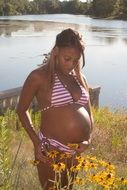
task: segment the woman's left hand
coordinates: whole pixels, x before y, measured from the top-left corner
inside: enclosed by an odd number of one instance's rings
[[[76,152],[78,153],[82,153],[89,147],[90,143],[89,141],[83,141],[81,144],[80,142],[78,148],[76,148]]]

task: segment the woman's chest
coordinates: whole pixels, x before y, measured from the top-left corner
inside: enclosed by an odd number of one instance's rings
[[[40,88],[37,93],[36,96],[37,101],[40,109],[44,107],[52,105],[51,104],[51,95],[52,91],[51,93],[52,90],[48,88],[48,85],[44,86],[40,87]]]

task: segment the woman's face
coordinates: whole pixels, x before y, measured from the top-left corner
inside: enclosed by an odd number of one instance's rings
[[[57,65],[57,69],[64,74],[67,74],[73,70],[77,65],[78,63],[79,65],[79,61],[81,56],[81,52],[76,48],[66,47],[62,48],[58,48],[57,59],[58,63]]]

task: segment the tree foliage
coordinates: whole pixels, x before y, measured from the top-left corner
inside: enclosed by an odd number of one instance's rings
[[[94,15],[97,16],[105,17],[106,16],[110,16],[113,11],[115,0],[93,0],[93,7]]]
[[[31,0],[33,1],[27,0],[0,0],[0,15],[4,16],[7,15],[13,15],[32,14],[48,14],[59,13],[78,14],[87,14],[95,17],[99,17],[100,18],[113,16],[117,18],[127,19],[127,0],[88,0],[84,3],[79,0],[71,0],[67,1],[67,0],[62,1],[58,0]]]
[[[117,18],[117,17],[122,19],[123,17],[123,19],[127,17],[127,0],[117,0],[114,7],[113,15]]]
[[[112,16],[116,18],[118,18],[127,19],[127,0],[93,0],[92,5],[93,11],[93,15],[97,17],[108,17]]]

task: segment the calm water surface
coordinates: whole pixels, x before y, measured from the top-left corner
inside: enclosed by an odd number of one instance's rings
[[[112,109],[116,108],[121,107],[127,108],[127,79],[126,75],[127,71],[127,21],[109,20],[99,20],[84,16],[80,15],[77,16],[64,14],[64,15],[55,14],[53,15],[32,15],[22,16],[0,17],[0,91],[21,86],[22,86],[25,79],[29,73],[39,65],[42,61],[43,57],[43,53],[48,53],[53,46],[55,41],[55,37],[57,33],[66,28],[70,27],[78,31],[82,34],[85,41],[86,51],[85,49],[86,62],[86,66],[83,70],[83,72],[86,76],[89,83],[94,86],[98,85],[101,86],[100,101],[100,106],[108,106]]]

